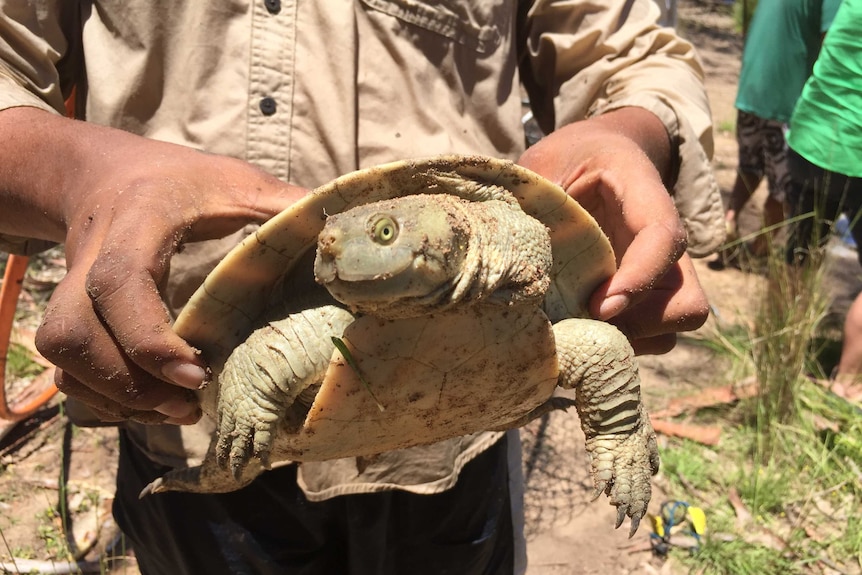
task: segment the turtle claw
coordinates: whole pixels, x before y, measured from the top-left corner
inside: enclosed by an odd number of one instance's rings
[[[650,479],[658,470],[658,455],[654,432],[648,420],[631,434],[597,435],[587,440],[587,449],[591,456],[591,471],[594,481],[593,501],[603,493],[609,496],[611,504],[618,508],[614,528],[619,528],[627,517],[631,518],[630,538],[637,531],[642,517],[646,514],[647,506],[651,496],[651,486]]]
[[[142,499],[147,496],[153,494],[159,493],[165,490],[163,486],[164,480],[161,476],[144,487],[139,494],[139,499]]]
[[[230,467],[231,474],[236,481],[240,481],[246,463],[239,460],[232,459]]]
[[[626,506],[618,506],[617,509],[617,516],[615,524],[615,529],[617,529],[621,526],[624,521],[627,514],[627,510]]]
[[[591,502],[596,500],[603,494],[607,494],[609,482],[605,481],[596,481],[593,492],[591,495]]]
[[[631,524],[629,533],[628,538],[632,538],[638,530],[641,518],[637,516],[633,516],[631,519]]]

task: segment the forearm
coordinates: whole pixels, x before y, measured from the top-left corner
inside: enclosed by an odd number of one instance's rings
[[[243,161],[201,152],[192,148],[150,139],[116,129],[74,120],[33,108],[19,107],[0,112],[0,133],[5,134],[0,144],[0,233],[61,242],[69,239],[67,235],[87,234],[87,227],[108,225],[121,214],[141,226],[151,219],[168,222],[198,239],[220,237],[242,226],[237,222],[261,221],[305,194],[306,190],[285,184]]]
[[[67,177],[71,178],[74,172],[80,168],[76,159],[78,153],[69,140],[69,126],[73,121],[35,108],[17,107],[0,111],[0,131],[4,136],[0,141],[0,233],[59,242],[64,241],[66,228],[63,201]]]

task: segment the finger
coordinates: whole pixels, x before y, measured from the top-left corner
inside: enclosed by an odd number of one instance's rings
[[[690,258],[685,254],[655,285],[652,289],[641,294],[631,306],[610,320],[615,325],[628,336],[631,341],[644,340],[699,328],[706,321],[709,311],[707,298],[699,282]],[[666,346],[667,342],[659,344],[658,340],[650,346]]]
[[[54,383],[58,390],[70,397],[74,397],[78,403],[87,407],[86,418],[95,415],[100,422],[110,423],[118,423],[128,419],[129,415],[134,411],[113,401],[89,388],[58,367],[54,372]]]
[[[231,234],[251,222],[263,223],[307,195],[309,191],[304,188],[285,183],[272,175],[241,160],[212,155],[208,168],[212,173],[211,181],[217,182],[218,190],[207,189],[198,199],[199,208],[206,205],[207,213],[188,214],[190,220],[187,241],[196,241],[221,238]],[[197,189],[191,195],[200,194]]]
[[[660,355],[670,352],[675,346],[677,342],[677,334],[665,334],[663,335],[647,338],[643,338],[631,341],[632,347],[636,355]]]
[[[602,169],[573,174],[566,183],[566,191],[594,216],[610,240],[618,259],[618,271],[592,295],[591,306],[594,317],[606,320],[621,312],[631,301],[631,296],[650,289],[655,281],[664,275],[686,250],[687,235],[672,200],[662,184],[654,167],[641,155],[633,155],[628,170]]]
[[[162,423],[183,424],[193,424],[201,417],[200,409],[196,409],[188,416],[175,418],[156,411],[146,411],[133,409],[116,402],[85,385],[63,370],[56,369],[54,378],[56,387],[68,396],[74,397],[89,408],[97,416],[100,421],[107,423],[117,423],[128,420],[132,420],[145,424],[158,424]]]
[[[185,217],[190,221],[186,229],[175,230],[172,237],[165,238],[165,232],[140,233],[141,221],[164,222],[182,222],[183,215],[159,213],[157,206],[125,211],[115,216],[100,251],[87,276],[86,288],[99,316],[107,326],[129,358],[151,375],[189,389],[197,389],[207,381],[207,370],[197,351],[171,330],[171,320],[158,287],[166,277],[171,257],[177,250],[185,234],[197,241],[206,237],[219,237],[232,232],[251,221],[263,221],[305,193],[303,189],[272,182],[269,176],[261,175],[259,180],[251,179],[248,190],[238,194],[243,198],[238,204],[226,203],[227,208],[198,220],[199,214]],[[243,202],[256,202],[245,206]]]
[[[195,424],[202,415],[202,410],[194,403],[196,398],[190,397],[184,400],[193,407],[188,414],[176,417],[154,410],[144,410],[134,409],[115,401],[78,381],[67,372],[56,369],[55,384],[58,389],[70,397],[74,397],[93,411],[100,421],[108,423],[117,423],[130,420],[145,424],[156,424],[167,423],[179,425]]]
[[[116,341],[112,347],[120,346],[127,357],[154,379],[161,379],[189,389],[197,389],[203,385],[207,377],[206,368],[198,352],[172,330],[170,317],[157,286],[166,275],[170,259],[180,241],[179,232],[169,242],[165,242],[160,233],[139,234],[131,248],[129,234],[124,231],[131,229],[126,216],[119,216],[112,226],[112,233],[105,240],[98,255],[93,262],[85,278],[86,291],[98,316]]]
[[[46,309],[42,323],[36,333],[36,347],[43,355],[63,371],[61,381],[71,395],[83,395],[87,393],[82,386],[118,404],[137,411],[156,411],[175,418],[185,418],[197,409],[191,392],[157,379],[136,366],[124,356],[95,314],[92,304],[79,286],[83,284],[79,268],[73,267],[56,289]],[[105,403],[99,410],[119,412],[112,403]],[[134,315],[135,309],[130,309],[129,314]]]
[[[262,223],[289,207],[308,193],[307,189],[286,184],[268,174],[260,173],[257,178],[246,178],[241,189],[224,200],[226,207],[222,213],[209,214],[205,217],[195,217],[188,230],[187,241],[196,241],[222,238],[240,229],[249,223]],[[244,164],[246,172],[249,165]]]
[[[681,225],[677,226],[678,220],[666,223],[659,221],[646,226],[637,233],[621,258],[618,270],[609,280],[597,288],[591,297],[590,307],[592,315],[598,319],[608,320],[618,315],[639,299],[640,295],[655,289],[660,279],[665,277],[684,253],[686,246],[685,232]]]

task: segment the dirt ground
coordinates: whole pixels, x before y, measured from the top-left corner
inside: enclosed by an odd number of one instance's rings
[[[35,561],[51,559],[63,546],[63,529],[56,509],[64,508],[70,511],[75,558],[92,561],[107,547],[115,546],[117,555],[128,554],[109,515],[117,447],[112,429],[73,429],[65,422],[56,399],[52,407],[18,426],[0,425],[0,572],[16,572],[10,557]],[[602,498],[592,503],[582,436],[575,416],[555,413],[547,423],[535,422],[523,431],[525,472],[529,484],[526,499],[529,575],[648,574],[682,572],[651,555],[649,540],[650,526],[646,519],[633,539],[627,538],[628,524],[614,531],[615,510]],[[699,335],[708,334],[717,321],[740,322],[750,313],[760,278],[731,269],[712,271],[702,259],[695,264],[715,314],[704,327],[690,337],[682,337],[676,349],[666,355],[641,357],[640,363],[647,406],[651,411],[665,407],[669,398],[692,393],[709,385],[725,382],[721,367],[708,350],[694,341]],[[715,174],[723,193],[728,193],[734,180],[737,148],[732,131],[736,114],[733,106],[742,44],[726,4],[685,0],[680,3],[679,31],[698,47],[704,66],[716,129]],[[838,290],[835,314],[840,315],[860,282],[856,272],[849,272]],[[655,479],[650,512],[655,512],[664,499],[662,474]],[[133,557],[115,563],[110,573],[138,574]],[[18,336],[23,342],[32,337],[36,318],[19,324]],[[32,289],[21,305],[37,307],[39,289]],[[17,568],[23,573],[40,564],[17,561]],[[755,226],[757,213],[749,213],[743,225]],[[39,279],[31,279],[30,288],[38,288]]]

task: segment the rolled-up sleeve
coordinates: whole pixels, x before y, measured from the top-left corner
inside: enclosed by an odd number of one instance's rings
[[[76,48],[79,31],[71,30],[70,25],[79,20],[78,2],[61,0],[45,1],[0,0],[0,110],[17,106],[32,106],[59,113],[63,112],[65,96],[74,82],[75,71],[81,69]]]
[[[525,19],[526,49],[523,61],[524,74],[535,116],[543,129],[549,131],[566,124],[620,108],[634,106],[649,110],[662,120],[677,151],[672,195],[689,235],[689,253],[696,257],[711,254],[724,240],[723,207],[719,191],[710,167],[713,144],[711,112],[703,83],[703,71],[694,48],[670,29],[655,25],[660,10],[649,0],[624,2],[612,0],[583,2],[537,0]]]

